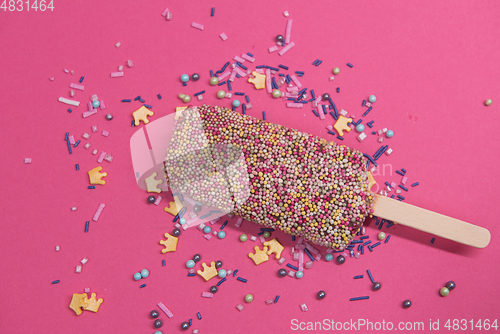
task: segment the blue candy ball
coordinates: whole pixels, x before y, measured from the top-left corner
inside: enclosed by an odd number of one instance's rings
[[[372,103],[376,102],[377,99],[375,95],[370,95],[368,99],[370,103]]]
[[[388,130],[386,133],[386,135],[388,138],[393,137],[394,133],[392,130]]]
[[[221,268],[218,272],[218,276],[221,278],[222,278],[226,277],[227,273],[226,270],[222,269]]]
[[[331,253],[327,253],[325,256],[325,260],[328,261],[328,262],[333,260],[333,255]]]
[[[189,260],[186,262],[186,266],[191,269],[192,268],[195,266],[195,261],[191,260]]]
[[[209,226],[205,226],[203,230],[204,230],[205,233],[210,233],[211,231],[211,227]]]
[[[142,279],[143,278],[147,278],[149,275],[149,271],[147,269],[143,269],[141,272]]]
[[[134,276],[134,278],[136,281],[141,279],[142,277],[140,273],[135,273]]]
[[[303,277],[303,272],[301,271],[297,271],[295,275],[296,278],[299,279]]]
[[[162,332],[161,331],[157,331],[153,334],[162,334]]]
[[[358,124],[356,127],[356,131],[359,132],[363,132],[365,128],[366,127],[362,124]]]
[[[186,219],[184,218],[180,218],[179,223],[182,225],[186,223]]]
[[[184,82],[188,82],[190,77],[188,76],[190,75],[184,74],[181,76],[181,81]]]
[[[232,104],[234,107],[238,107],[242,104],[241,103],[240,101],[236,99],[237,100],[233,100]]]
[[[101,105],[100,104],[99,100],[96,100],[92,102],[92,104],[93,108],[97,108]]]
[[[224,231],[219,231],[218,233],[218,237],[221,239],[225,238],[226,234]]]

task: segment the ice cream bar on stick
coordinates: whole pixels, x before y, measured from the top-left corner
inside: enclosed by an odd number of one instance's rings
[[[402,225],[408,226],[434,235],[460,243],[478,248],[484,248],[489,244],[491,237],[490,232],[486,229],[460,220],[395,200],[385,196],[374,194],[375,198],[373,207],[374,211],[373,215],[396,222]]]
[[[485,247],[491,238],[488,231],[476,226],[375,194],[370,192],[365,158],[361,152],[294,129],[267,122],[223,108],[204,105],[185,109],[177,118],[164,162],[165,174],[172,191],[193,199],[203,206],[210,206],[224,213],[234,213],[245,219],[297,236],[316,244],[336,249],[346,249],[367,217],[374,215],[474,247]]]

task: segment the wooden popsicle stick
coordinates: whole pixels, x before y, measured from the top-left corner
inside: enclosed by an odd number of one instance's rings
[[[374,215],[380,218],[387,219],[431,234],[460,243],[478,248],[484,248],[489,244],[491,237],[490,233],[487,229],[453,218],[421,208],[380,195],[375,194],[374,209]]]

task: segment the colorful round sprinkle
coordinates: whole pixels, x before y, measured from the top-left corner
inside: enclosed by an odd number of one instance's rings
[[[391,138],[389,137],[393,137],[394,133],[393,130],[388,130],[386,133],[386,137]]]
[[[492,104],[492,100],[491,99],[487,99],[485,102],[485,103],[486,106],[490,106]]]
[[[280,98],[281,96],[281,91],[278,89],[274,89],[272,92],[272,96],[275,98]]]
[[[143,269],[140,274],[142,278],[147,278],[149,275],[149,271],[147,269]]]
[[[218,276],[221,278],[223,278],[227,276],[227,271],[224,269],[220,269],[218,272]]]
[[[218,78],[216,77],[212,77],[210,80],[210,85],[212,85],[213,86],[218,84],[219,82]]]
[[[181,75],[181,81],[184,82],[188,82],[189,80],[189,75],[185,74]]]
[[[226,94],[224,90],[219,90],[217,93],[217,98],[221,99],[225,97]]]
[[[363,124],[358,124],[356,127],[356,131],[361,133],[362,132],[364,131],[365,127]]]
[[[253,300],[253,295],[251,294],[247,294],[245,297],[245,301],[248,303],[252,302]]]
[[[455,289],[456,286],[454,281],[448,281],[446,284],[446,286],[450,291]]]
[[[370,103],[372,103],[376,102],[377,99],[375,95],[370,95],[368,99]]]
[[[237,100],[233,100],[232,103],[233,107],[238,107],[242,104],[241,103],[240,101],[236,99]]]
[[[185,95],[183,99],[184,104],[185,103],[189,103],[191,101],[191,97],[189,95]]]
[[[303,273],[302,271],[297,271],[295,275],[296,278],[298,279],[302,278],[304,274]]]
[[[263,234],[264,238],[269,238],[271,235],[272,234],[268,231],[265,231]]]
[[[224,231],[219,231],[218,234],[218,238],[222,239],[225,238],[226,234]]]
[[[440,295],[444,297],[448,295],[450,291],[449,290],[447,287],[444,287],[440,289]]]
[[[331,253],[327,253],[325,256],[325,260],[329,262],[333,260],[333,255]]]
[[[210,233],[211,231],[211,227],[209,226],[205,226],[203,229],[204,233]]]
[[[142,277],[140,273],[135,273],[133,277],[134,277],[134,281],[135,279],[136,281],[141,279]]]
[[[240,239],[241,242],[245,242],[249,239],[248,238],[246,234],[241,234],[239,239]]]
[[[192,260],[188,260],[186,263],[186,267],[191,269],[192,268],[195,266],[195,261]]]
[[[333,74],[337,75],[338,74],[340,73],[340,69],[341,68],[337,67],[333,69]]]
[[[378,239],[380,240],[384,240],[386,237],[386,233],[384,232],[379,232],[378,235]]]

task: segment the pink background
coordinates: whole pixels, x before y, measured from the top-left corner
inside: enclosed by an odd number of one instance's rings
[[[500,82],[498,23],[500,4],[496,1],[315,1],[232,1],[70,1],[54,0],[55,11],[0,11],[0,90],[2,105],[0,136],[2,145],[1,174],[0,273],[0,333],[155,333],[149,313],[161,301],[175,313],[171,320],[161,313],[163,334],[180,331],[180,324],[190,318],[200,333],[291,333],[291,320],[308,321],[367,319],[371,321],[423,321],[427,331],[429,320],[440,320],[441,330],[447,319],[495,319],[499,313],[498,175]],[[360,102],[373,93],[379,98],[364,122],[375,119],[374,130],[385,127],[395,130],[395,137],[385,140],[395,152],[378,160],[396,169],[405,168],[410,182],[421,182],[404,195],[407,202],[490,229],[492,240],[486,249],[475,249],[438,238],[431,246],[431,236],[399,225],[386,231],[393,238],[357,260],[349,258],[343,266],[320,261],[299,280],[277,277],[278,264],[273,259],[257,267],[248,257],[255,243],[239,243],[239,233],[256,234],[260,227],[246,221],[239,230],[231,219],[225,240],[206,241],[195,228],[182,233],[176,253],[161,254],[158,241],[173,228],[172,217],[163,211],[165,199],[159,207],[145,203],[148,194],[136,185],[130,157],[131,115],[140,103],[121,104],[121,99],[141,95],[156,113],[150,120],[172,113],[181,103],[176,94],[207,90],[204,102],[229,106],[230,100],[217,101],[215,88],[208,85],[209,69],[217,70],[235,55],[252,52],[258,64],[290,66],[290,71],[306,71],[301,83],[318,93],[330,92],[337,106],[359,116],[364,111]],[[240,79],[233,84],[233,91],[246,91],[255,107],[247,113],[260,118],[264,109],[268,120],[335,140],[325,129],[332,117],[320,122],[307,107],[302,110],[287,109],[284,104]],[[212,300],[200,297],[216,280],[207,283],[199,277],[187,277],[185,263],[197,252],[205,262],[222,260],[226,269],[239,269],[239,275],[249,280],[245,285],[230,276]],[[80,135],[96,124],[100,130],[90,138],[91,147],[111,153],[116,160],[103,163],[107,184],[88,191],[87,171],[99,165]],[[85,312],[78,317],[68,307],[73,293],[82,293],[86,286],[105,300],[98,313]],[[285,34],[285,9],[293,20],[292,41],[297,45],[283,57],[267,51],[277,34]],[[69,83],[76,82],[83,74],[85,89],[75,97],[84,103],[70,114],[56,98],[69,95]],[[370,133],[364,143],[358,143],[353,132],[342,142],[372,155],[380,145]],[[108,108],[84,120],[81,115],[90,96],[96,92]],[[121,78],[111,79],[109,75],[130,58],[136,64]],[[83,142],[69,156],[64,138],[67,131]],[[98,222],[91,222],[89,233],[84,233],[85,221],[91,219],[100,202],[107,204]],[[181,74],[199,72],[201,79],[182,88],[179,79]],[[438,290],[450,279],[458,285],[446,298],[439,297]],[[381,291],[371,291],[366,268],[383,284]],[[290,259],[291,237],[274,233],[286,247],[284,256]],[[133,281],[132,275],[147,267],[151,276],[140,282]],[[399,174],[376,176],[378,182],[400,182]],[[83,256],[90,258],[80,275],[73,272]],[[378,232],[373,221],[367,223],[367,233],[373,241]],[[167,23],[160,14],[168,6],[174,19]],[[333,82],[328,80],[335,65],[342,70]],[[265,300],[281,295],[279,303],[265,306]],[[192,21],[206,25],[204,32],[190,27]],[[314,295],[323,288],[328,296],[319,302]],[[405,298],[414,302],[410,310],[400,307]],[[348,298],[369,295],[369,300],[350,302]],[[243,303],[247,292],[255,295],[252,304]],[[303,313],[298,306],[306,302],[310,312]],[[318,68],[310,64],[318,58],[324,61]],[[493,106],[485,107],[484,99],[493,98]],[[229,38],[224,43],[218,35],[224,31]],[[103,116],[109,111],[115,118],[109,122]],[[241,313],[234,307],[240,302],[246,307]],[[108,138],[99,135],[102,129],[111,132]],[[22,164],[25,157],[33,158],[33,164]],[[75,70],[75,76],[63,73],[63,69]],[[210,18],[210,7],[216,7],[215,16]],[[352,278],[364,273],[362,281]]]

